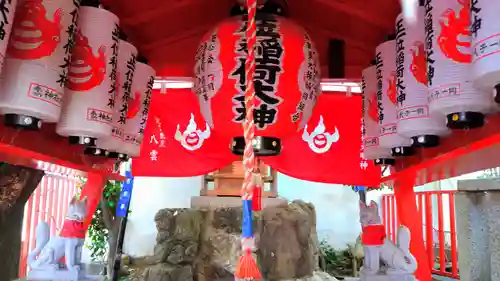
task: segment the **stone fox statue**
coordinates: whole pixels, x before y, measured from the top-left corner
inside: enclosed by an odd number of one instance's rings
[[[38,225],[36,231],[36,248],[28,255],[28,263],[32,270],[41,269],[51,268],[58,270],[60,260],[64,257],[66,266],[68,270],[80,271],[80,266],[81,254],[86,232],[83,225],[84,220],[87,215],[87,198],[80,200],[75,197],[71,201],[62,227],[58,235],[50,237],[50,229],[47,223],[42,221]]]
[[[410,252],[410,233],[408,228],[404,226],[400,227],[397,234],[397,245],[386,238],[385,229],[378,212],[378,205],[372,200],[369,206],[360,201],[360,221],[363,232],[361,241],[364,247],[364,264],[361,272],[366,275],[377,274],[380,268],[380,258],[387,265],[386,274],[413,274],[416,270],[417,266],[417,262]]]

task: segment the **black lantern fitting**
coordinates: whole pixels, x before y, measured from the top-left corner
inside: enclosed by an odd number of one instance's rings
[[[272,0],[268,0],[262,5],[257,7],[257,14],[269,14],[276,15],[284,17],[288,17],[288,4],[286,0],[280,1]],[[230,16],[236,16],[247,15],[247,9],[243,6],[237,3],[231,8],[230,12]]]
[[[374,160],[374,164],[378,166],[390,166],[395,165],[395,159],[389,158],[378,158]]]
[[[86,147],[84,150],[84,154],[87,155],[95,156],[106,157],[108,153],[106,150],[100,148],[92,147]]]
[[[500,104],[500,84],[497,84],[494,88],[494,100],[495,102]]]
[[[148,61],[146,57],[140,54],[137,56],[137,62],[143,63],[146,64],[148,63]]]
[[[74,145],[83,145],[87,147],[95,147],[97,139],[93,137],[83,136],[69,136],[68,141],[69,139],[69,144]]]
[[[117,152],[109,151],[108,152],[106,156],[109,158],[116,159],[122,161],[127,161],[129,158],[127,154]]]
[[[4,124],[9,127],[19,128],[21,129],[37,131],[41,129],[42,125],[42,120],[38,118],[26,115],[20,114],[5,114],[4,117]]]
[[[93,7],[97,8],[101,7],[101,5],[100,0],[81,0],[80,5],[81,6]]]
[[[436,135],[418,135],[420,136],[415,136],[411,138],[411,141],[412,147],[417,148],[428,148],[437,147],[440,143],[440,137]]]
[[[398,157],[402,157],[411,156],[414,154],[414,151],[412,147],[410,146],[400,146],[396,147],[392,147],[391,151],[392,156]]]
[[[276,156],[280,154],[282,147],[280,138],[261,136],[255,136],[252,143],[255,155],[258,156]],[[231,146],[231,150],[233,154],[238,155],[243,155],[246,143],[244,137],[236,137],[232,139]]]
[[[478,128],[483,126],[485,117],[483,113],[466,111],[467,112],[459,112],[448,114],[446,118],[447,118],[446,123],[448,128],[453,129],[471,129]]]

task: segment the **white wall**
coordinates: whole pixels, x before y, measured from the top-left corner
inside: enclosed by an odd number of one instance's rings
[[[157,211],[164,208],[189,208],[191,196],[199,196],[202,181],[202,177],[188,178],[139,178],[135,178],[131,206],[132,213],[130,214],[125,237],[124,252],[132,256],[143,256],[153,254],[157,230],[154,221],[154,217]],[[316,183],[298,180],[279,174],[278,179],[278,192],[280,196],[290,200],[301,199],[314,204],[317,212],[317,228],[320,239],[327,239],[334,247],[343,248],[349,243],[354,243],[360,232],[359,217],[358,195],[347,186]]]
[[[314,204],[317,215],[317,230],[320,241],[326,239],[334,248],[345,248],[347,244],[354,244],[361,230],[359,222],[359,196],[348,186],[330,184],[326,184],[304,181],[278,174],[278,190],[279,196],[292,200],[300,199]]]
[[[154,248],[157,231],[155,226],[154,217],[159,210],[165,208],[190,208],[190,200],[192,196],[199,196],[203,181],[203,177],[181,178],[156,178],[136,177],[134,180],[134,186],[130,208],[132,212],[129,216],[125,235],[124,248],[124,252],[132,256],[141,256],[152,255]]]
[[[159,210],[165,208],[190,208],[190,198],[193,196],[199,196],[203,180],[203,177],[184,178],[163,178],[135,177],[130,209],[124,241],[124,253],[134,256],[144,256],[153,254],[157,231],[155,226],[154,217]],[[87,247],[84,247],[82,255],[82,263],[91,263],[90,252]]]

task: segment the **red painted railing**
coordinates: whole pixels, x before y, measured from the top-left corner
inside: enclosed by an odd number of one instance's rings
[[[39,185],[26,204],[23,225],[21,254],[19,270],[19,277],[25,277],[27,270],[27,254],[35,248],[35,235],[36,227],[39,221],[45,221],[50,225],[51,235],[54,235],[62,224],[63,219],[66,213],[69,202],[73,196],[77,193],[77,185],[79,181],[76,177],[75,170],[40,161],[38,163],[38,169],[44,170],[46,174],[42,179]]]
[[[459,279],[457,243],[454,199],[456,191],[438,191],[416,192],[417,205],[423,222],[423,233],[429,261],[433,274]],[[382,204],[383,222],[386,228],[386,231],[391,240],[396,241],[396,234],[399,223],[397,219],[397,214],[396,201],[393,194],[388,194],[382,196]]]

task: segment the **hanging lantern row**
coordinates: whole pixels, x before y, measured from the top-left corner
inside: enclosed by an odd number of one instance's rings
[[[128,156],[138,156],[148,113],[155,73],[144,58],[140,58],[136,48],[126,41],[124,34],[120,32],[118,17],[100,6],[98,1],[84,0],[19,0],[16,8],[16,1],[8,1],[9,11],[4,27],[6,32],[0,44],[0,56],[4,59],[0,77],[0,113],[4,115],[5,125],[32,130],[40,130],[42,122],[57,123],[56,132],[60,135],[69,138],[70,143],[87,145],[86,153],[124,159]]]
[[[414,147],[434,147],[439,145],[439,138],[450,134],[450,129],[471,129],[483,126],[485,115],[499,110],[493,101],[491,92],[500,90],[500,27],[493,11],[500,4],[494,1],[482,0],[475,1],[459,0],[428,0],[417,8],[414,21],[410,23],[406,22],[402,13],[397,17],[394,38],[377,46],[374,64],[363,71],[364,125],[363,135],[365,150],[365,156],[379,164],[392,164],[394,159],[388,156],[390,149],[392,156],[410,156]]]

